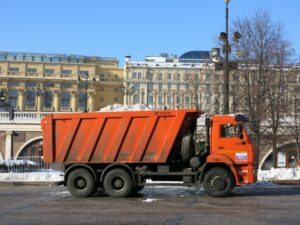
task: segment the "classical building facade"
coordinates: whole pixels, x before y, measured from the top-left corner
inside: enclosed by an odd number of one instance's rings
[[[220,82],[216,82],[216,77],[215,64],[210,61],[209,51],[193,51],[186,53],[179,57],[166,55],[165,54],[158,57],[146,57],[144,61],[132,61],[128,55],[125,59],[124,74],[124,87],[125,85],[124,100],[124,104],[133,104],[142,103],[157,109],[162,109],[166,108],[171,109],[194,108],[197,107],[209,113],[220,112],[222,107],[220,99],[221,89]]]
[[[0,89],[4,94],[6,101],[18,111],[73,111],[82,111],[86,109],[89,111],[95,111],[109,104],[119,103],[123,104],[123,93],[122,89],[123,83],[123,69],[118,68],[118,61],[114,58],[110,58],[91,56],[70,55],[60,54],[43,54],[10,52],[0,52]]]

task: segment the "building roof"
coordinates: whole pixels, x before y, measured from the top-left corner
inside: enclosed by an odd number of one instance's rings
[[[190,51],[183,54],[179,57],[179,62],[184,62],[195,63],[206,62],[210,61],[210,52],[208,51]]]

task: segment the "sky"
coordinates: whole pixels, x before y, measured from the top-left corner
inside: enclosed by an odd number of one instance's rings
[[[215,40],[218,34],[225,29],[225,0],[83,0],[0,0],[1,11],[0,16],[1,25],[0,38],[0,51],[32,52],[37,53],[57,53],[107,57],[116,57],[120,62],[121,66],[124,62],[124,56],[129,55],[135,60],[143,60],[145,56],[154,56],[163,53],[172,53],[179,56],[187,51],[196,50],[209,50],[214,47],[218,47]],[[252,15],[256,9],[267,9],[271,14],[272,20],[283,24],[285,29],[285,36],[293,45],[297,56],[300,56],[300,31],[299,27],[300,15],[300,0],[231,0],[229,4],[229,24],[236,18]]]

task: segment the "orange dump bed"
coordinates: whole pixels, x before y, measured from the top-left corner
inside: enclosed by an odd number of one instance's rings
[[[196,124],[196,120],[199,115],[199,111],[195,110],[166,110],[162,111],[145,111],[123,112],[67,113],[49,115],[42,119],[43,141],[43,151],[45,163],[111,163],[115,162],[136,163],[166,163],[173,148],[174,143],[179,140]]]

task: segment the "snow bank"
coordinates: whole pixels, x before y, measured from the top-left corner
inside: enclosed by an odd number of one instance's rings
[[[150,107],[147,106],[143,104],[127,105],[115,104],[113,105],[109,105],[105,107],[100,109],[100,112],[104,112],[119,111],[140,111],[153,110],[154,108],[150,106]]]
[[[23,165],[21,166],[30,165],[39,165],[38,163],[30,160],[0,160],[0,166],[4,166],[9,167],[18,166]]]
[[[18,173],[0,173],[0,182],[59,182],[63,181],[64,177],[64,173],[60,171],[55,171],[49,170],[51,171],[32,172]]]
[[[283,180],[300,180],[300,168],[272,168],[269,170],[258,170],[258,181],[266,181]]]

